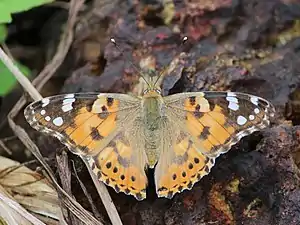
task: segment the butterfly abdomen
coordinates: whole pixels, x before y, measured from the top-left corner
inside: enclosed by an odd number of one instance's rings
[[[162,97],[160,96],[156,96],[152,97],[144,98],[142,104],[142,110],[144,126],[145,146],[145,150],[148,158],[148,162],[150,167],[153,168],[154,166],[157,162],[160,154],[159,151],[159,145],[161,141],[160,127],[162,119],[164,116],[162,108],[163,108],[163,104]]]

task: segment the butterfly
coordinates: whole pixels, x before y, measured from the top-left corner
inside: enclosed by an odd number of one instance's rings
[[[73,153],[85,158],[97,178],[115,190],[133,196],[138,200],[146,199],[146,190],[148,182],[146,172],[147,168],[155,168],[155,179],[156,192],[159,197],[171,198],[177,193],[187,189],[191,189],[196,182],[209,173],[214,164],[217,157],[226,152],[243,137],[268,126],[275,112],[274,106],[266,100],[260,97],[243,93],[219,91],[187,92],[163,97],[158,82],[161,77],[157,79],[146,79],[141,72],[142,77],[147,85],[141,96],[112,93],[83,93],[65,94],[48,97],[32,103],[25,108],[24,113],[26,119],[31,126],[39,131],[58,138]]]
[[[209,173],[219,155],[225,153],[243,137],[257,130],[265,128],[269,123],[270,117],[274,116],[275,108],[266,100],[256,96],[242,93],[217,91],[193,92],[181,93],[163,97],[159,88],[151,83],[141,96],[133,96],[124,94],[106,93],[82,93],[59,95],[45,98],[35,102],[26,107],[24,114],[27,121],[35,129],[53,136],[57,138],[68,147],[71,152],[87,159],[93,171],[99,180],[112,187],[116,191],[132,195],[140,201],[146,197],[147,178],[145,170],[149,167],[155,169],[155,176],[156,192],[159,197],[172,198],[174,194],[193,187],[196,182]]]

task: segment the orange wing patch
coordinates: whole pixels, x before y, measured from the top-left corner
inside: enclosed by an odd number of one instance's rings
[[[157,193],[159,197],[163,197],[172,198],[175,193],[181,192],[186,189],[191,189],[195,183],[201,179],[204,176],[209,173],[211,168],[214,164],[214,159],[209,158],[200,152],[196,150],[196,147],[192,141],[188,136],[181,133],[180,137],[184,136],[184,138],[179,138],[176,143],[173,147],[174,151],[177,153],[170,166],[168,166],[167,171],[163,171],[161,177],[157,181]]]
[[[185,99],[185,105],[190,104],[186,113],[186,126],[199,150],[211,157],[216,157],[221,154],[227,152],[233,144],[237,143],[242,137],[265,127],[269,124],[269,117],[274,116],[274,107],[264,99],[254,96],[240,93],[224,92],[204,92],[204,97],[192,96]]]
[[[67,127],[65,130],[66,135],[67,135],[72,143],[79,147],[83,154],[92,154],[91,150],[98,151],[97,146],[100,146],[103,142],[103,140],[115,131],[116,127],[116,113],[110,113],[106,112],[104,117],[102,113],[97,114],[90,112],[88,112],[86,108],[82,108],[84,109],[80,109],[79,113],[74,119],[74,125]]]
[[[208,101],[204,98],[204,94],[202,92],[202,95],[197,96],[193,96],[185,99],[187,100],[184,101],[184,110],[189,111],[207,112],[210,111],[210,105]]]
[[[174,154],[163,154],[156,169],[157,192],[159,196],[172,197],[176,192],[180,192],[185,189],[191,189],[195,182],[208,173],[214,164],[216,158],[221,154],[226,152],[243,137],[255,131],[266,127],[269,123],[270,117],[274,116],[275,109],[269,102],[256,96],[241,93],[225,92],[199,92],[195,93],[183,93],[165,97],[165,99],[170,119],[170,124],[178,123],[181,133],[178,135],[176,143],[170,149]]]
[[[85,154],[93,154],[92,150],[93,151],[98,151],[97,146],[101,146],[103,139],[107,137],[115,131],[116,127],[116,118],[117,120],[116,112],[118,111],[119,101],[115,99],[99,95],[97,100],[90,106],[86,106],[79,109],[78,114],[75,116],[73,124],[70,126],[66,127],[64,131],[69,138],[72,144],[78,146],[78,149],[74,152],[78,154],[78,150]]]
[[[212,105],[203,97],[196,97],[192,96],[185,100],[185,105],[189,104],[188,108],[186,105],[187,112],[186,113],[186,125],[187,129],[194,138],[195,143],[198,148],[201,148],[202,153],[213,154],[217,147],[219,148],[230,139],[231,135],[235,133],[236,128],[233,126],[227,123],[227,119],[225,115],[222,107],[216,104]]]
[[[27,107],[24,114],[28,122],[36,129],[56,137],[74,153],[87,158],[94,172],[99,179],[118,191],[133,195],[138,199],[144,199],[146,195],[147,178],[144,169],[147,160],[138,155],[137,149],[133,149],[123,133],[126,131],[117,125],[132,123],[136,114],[140,109],[140,100],[126,95],[110,94],[79,93],[77,94],[72,94],[53,96],[33,103]]]
[[[145,199],[146,195],[147,178],[144,169],[144,165],[138,165],[133,159],[133,150],[128,142],[124,141],[124,137],[119,135],[115,138],[117,139],[112,140],[108,146],[106,147],[98,154],[90,159],[90,164],[94,172],[100,180],[115,189],[116,192],[123,192],[132,195],[139,200]]]

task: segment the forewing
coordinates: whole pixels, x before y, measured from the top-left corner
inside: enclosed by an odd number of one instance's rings
[[[58,138],[64,144],[74,153],[87,158],[93,170],[100,180],[112,187],[117,191],[121,191],[127,194],[131,194],[140,199],[145,197],[144,191],[147,181],[144,169],[146,163],[146,159],[141,151],[135,147],[136,141],[129,137],[133,129],[135,119],[140,113],[140,100],[129,95],[115,94],[79,93],[75,94],[60,95],[42,99],[29,105],[24,112],[25,117],[31,126],[37,130]],[[137,179],[133,181],[127,178],[130,173]],[[128,175],[123,180],[123,176]]]
[[[209,156],[216,157],[223,153],[227,152],[233,144],[237,143],[241,138],[257,130],[265,128],[270,122],[270,117],[274,116],[275,110],[273,106],[265,99],[252,95],[242,93],[228,92],[197,92],[195,93],[184,93],[166,97],[165,100],[168,110],[174,118],[182,118],[184,122],[181,127],[190,134],[200,151]]]
[[[194,93],[185,93],[168,96],[164,98],[166,106],[166,114],[170,121],[167,126],[173,130],[166,139],[165,142],[170,143],[171,148],[163,150],[156,168],[156,183],[158,195],[161,196],[172,197],[174,193],[179,192],[185,189],[189,189],[203,176],[209,173],[210,169],[214,164],[215,158],[221,154],[226,152],[243,137],[257,130],[265,128],[269,123],[275,111],[273,106],[267,101],[259,97],[242,93],[226,92],[198,92]],[[167,164],[164,161],[166,157],[170,157]]]

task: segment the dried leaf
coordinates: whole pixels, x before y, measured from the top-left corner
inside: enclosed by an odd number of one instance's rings
[[[58,221],[62,215],[58,200],[57,193],[54,188],[50,186],[46,179],[41,175],[31,170],[17,162],[4,157],[0,157],[0,193],[4,196],[6,196],[12,200],[10,201],[16,201],[23,207],[30,212],[34,213],[38,215],[41,220],[43,217],[47,218],[47,224],[49,224],[49,218],[53,219],[53,224],[58,224]],[[26,224],[19,222],[15,224]]]

